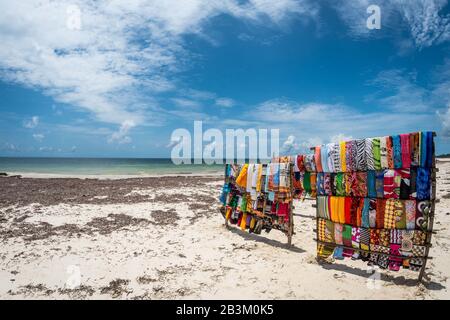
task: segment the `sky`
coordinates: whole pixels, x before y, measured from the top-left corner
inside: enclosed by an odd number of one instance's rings
[[[173,143],[171,133],[178,128],[193,130],[193,121],[202,120],[204,129],[275,128],[280,130],[280,144],[284,153],[304,152],[308,147],[344,139],[383,136],[423,130],[437,131],[437,154],[450,153],[450,5],[444,0],[341,1],[281,0],[228,0],[210,1],[188,0],[68,1],[32,0],[16,1],[0,0],[0,156],[77,157],[169,157]],[[380,29],[367,29],[367,7],[378,4],[381,15]]]

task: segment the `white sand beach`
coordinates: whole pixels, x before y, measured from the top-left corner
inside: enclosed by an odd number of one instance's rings
[[[218,208],[218,199],[223,181],[221,177],[168,177],[115,180],[107,180],[0,178],[0,237],[2,244],[0,255],[0,299],[258,299],[449,299],[450,273],[450,163],[439,161],[437,195],[440,200],[437,204],[434,235],[426,274],[427,278],[423,284],[417,284],[417,273],[405,269],[398,272],[381,270],[380,279],[370,277],[365,262],[348,260],[319,265],[315,258],[315,210],[312,206],[314,201],[295,202],[295,233],[292,246],[288,248],[286,236],[276,230],[258,235],[243,232],[233,227],[227,231]]]

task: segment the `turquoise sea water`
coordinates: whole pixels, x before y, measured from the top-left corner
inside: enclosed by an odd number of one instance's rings
[[[136,159],[114,158],[26,158],[0,157],[0,172],[30,173],[72,175],[153,175],[176,174],[204,174],[221,173],[224,169],[224,165],[174,165],[170,159]]]

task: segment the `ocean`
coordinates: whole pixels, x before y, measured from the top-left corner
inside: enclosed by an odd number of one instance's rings
[[[186,174],[209,174],[222,173],[224,169],[224,165],[208,165],[204,164],[200,165],[176,165],[172,163],[171,159],[117,158],[39,158],[17,157],[0,157],[0,172],[11,173],[64,175],[74,176],[97,175],[143,175]]]

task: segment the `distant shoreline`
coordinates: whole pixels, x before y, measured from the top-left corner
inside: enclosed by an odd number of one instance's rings
[[[223,175],[223,171],[218,172],[181,172],[177,173],[145,174],[76,174],[72,173],[68,174],[50,173],[22,172],[3,172],[8,175],[5,177],[20,176],[21,178],[42,179],[88,179],[109,180],[132,179],[145,178],[168,177],[216,177]]]

